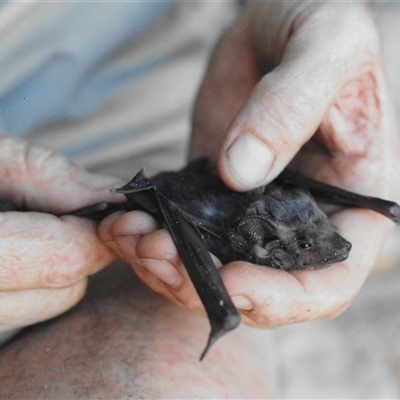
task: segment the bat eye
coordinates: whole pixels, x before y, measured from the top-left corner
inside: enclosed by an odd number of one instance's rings
[[[306,250],[310,248],[311,246],[312,248],[312,244],[305,242],[301,242],[300,244],[299,242],[299,247],[302,249]]]

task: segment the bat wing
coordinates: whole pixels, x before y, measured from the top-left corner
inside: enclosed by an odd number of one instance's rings
[[[141,170],[131,182],[121,188],[115,190],[115,192],[125,194],[132,209],[141,209],[148,212],[164,223],[169,231],[177,247],[184,265],[193,284],[203,304],[209,319],[211,327],[211,332],[206,346],[199,360],[203,359],[209,349],[215,341],[225,333],[237,327],[240,322],[240,315],[233,304],[207,248],[205,244],[201,233],[193,220],[174,203],[169,200],[153,186]]]
[[[378,198],[360,195],[313,179],[296,172],[286,169],[276,179],[286,183],[290,183],[305,186],[316,200],[323,203],[349,207],[360,207],[370,209],[382,214],[397,223],[400,223],[400,206],[396,203]]]

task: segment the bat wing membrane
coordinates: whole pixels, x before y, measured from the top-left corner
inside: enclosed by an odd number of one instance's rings
[[[182,261],[207,313],[211,327],[211,332],[206,346],[200,358],[202,360],[214,342],[225,333],[236,328],[240,323],[240,315],[233,304],[207,248],[198,228],[191,218],[174,203],[169,200],[153,186],[142,174],[138,174],[130,183],[115,191],[126,195],[130,204],[135,204],[134,209],[139,208],[150,213],[160,220],[164,222],[174,241],[180,254]]]
[[[316,200],[323,203],[348,207],[359,207],[371,209],[391,219],[396,223],[400,223],[400,207],[397,203],[373,197],[365,196],[351,192],[345,190],[310,178],[303,175],[287,169],[285,169],[278,177],[277,179],[285,182],[305,186]]]

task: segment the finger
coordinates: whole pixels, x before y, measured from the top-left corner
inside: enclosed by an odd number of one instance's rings
[[[319,270],[307,270],[287,272],[239,262],[229,264],[221,268],[221,274],[230,294],[235,297],[240,296],[252,304],[252,308],[244,312],[247,322],[255,326],[271,328],[290,323],[299,322],[316,319],[333,317],[345,310],[360,289],[373,265],[386,234],[392,224],[373,212],[361,210],[346,210],[335,216],[335,221],[343,235],[353,243],[353,248],[349,258],[346,262],[333,265],[328,268]]]
[[[293,21],[293,32],[286,46],[279,66],[265,75],[257,85],[230,125],[225,141],[222,146],[219,161],[219,171],[226,184],[237,190],[248,190],[269,182],[288,164],[304,143],[308,141],[317,129],[326,111],[333,103],[340,88],[360,73],[369,69],[379,61],[377,38],[372,22],[356,8],[339,19],[338,13],[315,12],[300,21]],[[357,47],[357,56],[353,53]],[[264,46],[261,39],[260,48]]]
[[[134,264],[137,260],[135,252],[136,244],[140,237],[158,229],[158,223],[155,219],[145,212],[140,211],[122,212],[123,211],[114,213],[103,219],[99,225],[98,230],[99,238],[105,243],[120,257],[129,264]]]
[[[231,29],[222,37],[215,50],[198,94],[194,110],[192,136],[190,146],[190,158],[194,159],[206,155],[215,163],[217,160],[220,147],[229,125],[261,77],[254,52],[252,40],[254,36],[253,27],[249,13],[244,13]]]
[[[74,285],[85,277],[96,272],[111,262],[115,257],[114,253],[99,240],[96,233],[96,226],[92,221],[70,216],[59,218],[51,215],[38,213],[20,213],[10,212],[0,214],[0,291],[68,287]]]
[[[6,331],[31,325],[54,317],[68,310],[78,303],[84,295],[87,284],[87,279],[83,279],[71,287],[56,289],[41,289],[22,291],[0,292],[0,331]]]
[[[112,242],[121,237],[126,236],[131,237],[142,236],[159,228],[158,222],[151,216],[149,214],[142,211],[136,211],[124,212],[120,211],[110,215],[101,221],[98,228],[99,237],[106,242]]]
[[[1,181],[0,195],[8,198],[19,205],[25,205],[29,209],[56,213],[63,212],[101,201],[117,201],[122,200],[123,196],[111,194],[109,189],[119,186],[121,182],[116,178],[90,173],[80,168],[58,152],[49,149],[31,145],[22,140],[3,136],[0,140],[0,168],[3,172],[0,177]]]
[[[151,288],[178,303],[193,310],[204,312],[204,308],[193,284],[182,261],[174,243],[169,233],[165,230],[159,230],[141,238],[136,245],[136,254],[138,258],[138,263],[134,268],[139,277]],[[232,298],[235,305],[240,309],[247,309],[251,306],[242,297]],[[219,261],[215,257],[215,261],[218,265]]]
[[[144,282],[154,290],[168,297],[174,301],[193,310],[203,310],[203,307],[194,287],[182,262],[180,256],[172,239],[169,233],[165,229],[155,231],[141,238],[136,245],[136,254],[138,258],[138,264],[134,267],[135,271]]]
[[[168,234],[164,230],[160,231],[158,222],[147,213],[140,211],[126,212],[128,213],[118,212],[113,214],[104,219],[100,224],[98,230],[100,239],[104,241],[121,259],[130,264],[139,277],[150,287],[155,291],[166,294],[168,293],[163,284],[156,276],[151,269],[151,264],[157,262],[152,258],[161,252],[161,258],[165,256],[169,249],[177,255],[177,251]],[[158,272],[165,279],[165,283],[174,285],[178,283],[179,275],[169,262],[165,260],[159,260],[164,267],[159,268]],[[145,247],[149,255],[147,263],[150,269],[145,268],[146,259],[143,263],[137,253],[137,244],[142,237],[146,238],[142,244],[146,243]],[[167,237],[166,246],[159,240],[160,235]],[[168,271],[172,271],[170,277]],[[174,282],[174,277],[178,278]]]

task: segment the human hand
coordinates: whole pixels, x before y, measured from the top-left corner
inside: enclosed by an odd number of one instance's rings
[[[357,192],[399,201],[399,188],[395,184],[400,152],[397,132],[380,59],[377,33],[365,7],[359,4],[251,2],[240,19],[223,37],[216,49],[198,97],[194,118],[194,132],[191,156],[207,155],[218,162],[219,173],[227,185],[236,190],[244,191],[269,182],[287,165],[317,179]],[[332,219],[342,235],[353,243],[351,255],[347,261],[322,270],[285,272],[241,262],[228,263],[219,270],[229,292],[248,323],[262,327],[274,327],[289,323],[336,316],[349,305],[368,275],[383,243],[393,224],[376,213],[360,209],[348,209],[335,214]],[[155,290],[190,308],[201,309],[200,304],[169,235],[164,230],[156,230],[156,223],[147,215],[127,213],[122,218],[110,217],[101,228],[103,238],[109,241],[115,251],[129,261],[142,279]],[[136,230],[129,225],[135,220],[141,218]]]
[[[71,216],[56,217],[45,212],[58,213],[66,212],[92,203],[115,200],[108,189],[120,184],[116,180],[86,172],[80,169],[58,153],[36,146],[31,146],[21,140],[0,135],[0,196],[7,198],[19,206],[40,212],[10,212],[0,213],[0,338],[7,336],[7,332],[51,318],[74,306],[82,297],[85,292],[88,276],[95,273],[112,261],[115,254],[97,238],[96,224],[88,220]]]

